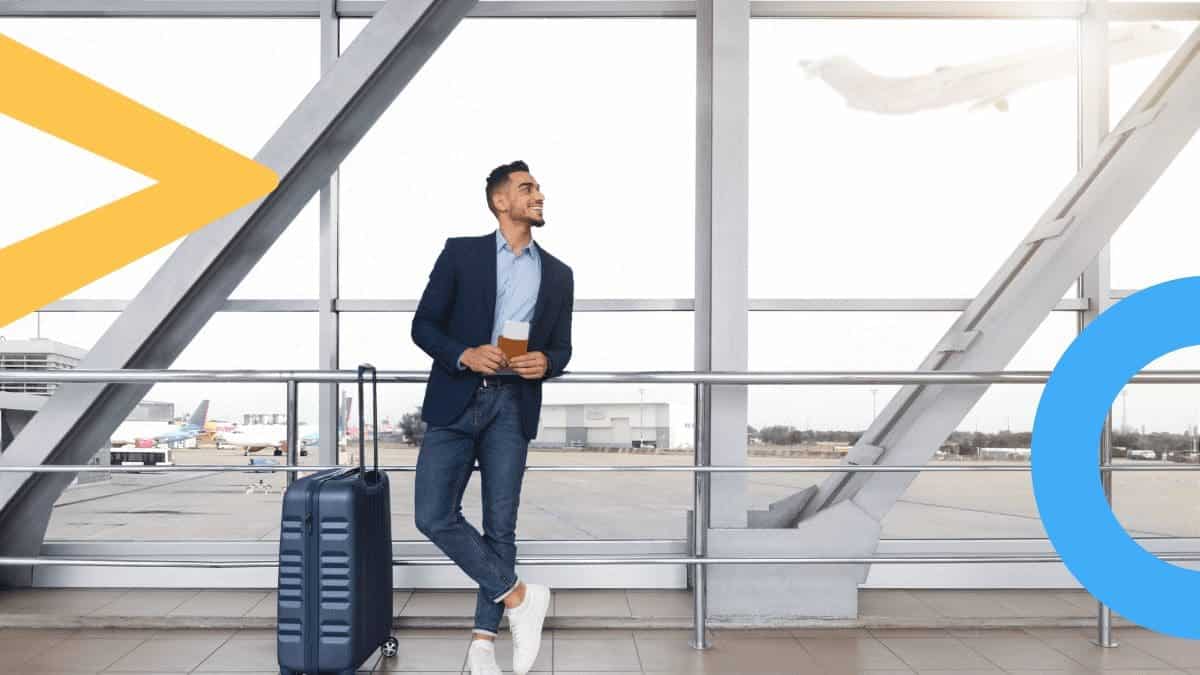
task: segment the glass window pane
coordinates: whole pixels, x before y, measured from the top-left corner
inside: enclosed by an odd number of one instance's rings
[[[1110,57],[1110,118],[1114,126],[1130,108],[1163,69],[1189,34],[1197,27],[1197,22],[1170,21],[1166,22],[1111,22],[1109,36],[1123,38],[1130,44],[1115,57]]]
[[[170,367],[174,369],[195,369],[306,370],[314,368],[317,361],[316,334],[316,315],[309,313],[250,313],[218,312],[205,326]],[[0,336],[5,340],[22,340],[41,337],[89,351],[118,317],[117,313],[87,312],[43,312],[39,326],[36,315],[32,315],[0,328]],[[240,419],[240,410],[264,406],[283,408],[284,384],[164,384],[155,386],[147,397],[171,401],[177,392],[182,398],[176,410],[192,410],[191,399],[211,398],[213,402],[210,414],[231,414]],[[316,412],[316,400],[302,402],[302,412],[310,418]]]
[[[84,350],[90,350],[104,333],[118,317],[118,313],[94,312],[43,312],[30,314],[6,326],[0,327],[0,336],[7,340],[24,340],[38,338],[43,338],[66,344]]]
[[[1028,472],[961,472],[956,473],[925,473],[918,477],[883,522],[885,538],[924,537],[1044,537]],[[1029,462],[1030,434],[1043,387],[1039,385],[992,385],[943,446],[945,453],[934,458],[933,463],[962,465],[966,463],[1011,464],[1027,467]],[[1055,313],[1044,322],[1008,366],[1007,370],[1051,370],[1076,335],[1076,317],[1068,313]]]
[[[1200,170],[1200,144],[1193,140],[1187,144],[1114,235],[1111,242],[1111,284],[1116,289],[1138,289],[1176,278],[1195,275],[1198,268],[1193,252],[1200,243],[1188,214],[1193,210],[1194,178]],[[1138,30],[1148,34],[1147,42],[1163,47],[1155,55],[1113,66],[1111,90],[1112,123],[1114,127],[1162,70],[1173,55],[1176,47],[1196,28],[1198,22],[1171,22],[1167,23],[1123,23],[1114,25],[1114,30]]]
[[[290,19],[4,19],[0,27],[6,35],[247,156],[254,156],[319,78],[319,21]],[[5,231],[3,243],[26,237],[148,185],[144,178],[11,120],[0,124],[0,146],[21,148],[28,174],[17,177],[16,199],[5,199],[5,223],[17,223],[19,232]],[[317,297],[316,208],[304,211],[234,295],[291,298]],[[75,292],[68,297],[127,299],[137,294],[178,245],[176,241]],[[63,200],[61,186],[65,179],[73,187]],[[65,178],[57,173],[57,162],[64,163]]]
[[[1197,442],[1197,427],[1200,423],[1200,385],[1187,384],[1171,385],[1135,384],[1126,387],[1112,405],[1114,463],[1161,464],[1168,466],[1185,466],[1200,461]],[[1190,504],[1200,484],[1200,479],[1192,472],[1115,472],[1113,482],[1114,513],[1126,529],[1151,536],[1200,537],[1200,528]],[[1154,370],[1200,370],[1200,348],[1192,347],[1164,355],[1145,368]]]
[[[914,370],[958,315],[948,313],[788,313],[751,315],[751,369],[806,370]],[[751,387],[749,395],[749,423],[756,431],[780,426],[749,445],[752,465],[800,464],[836,464],[878,412],[883,410],[900,388],[892,386]],[[884,537],[1041,536],[1027,474],[990,473],[922,474],[884,519]],[[965,432],[980,431],[994,438],[1004,431],[1029,434],[1042,387],[1034,385],[993,385],[964,419],[952,441]],[[1007,366],[1008,370],[1050,370],[1075,336],[1075,315],[1058,311],[1048,317]],[[751,509],[763,509],[811,484],[820,484],[828,474],[766,474],[748,478]],[[955,457],[935,457],[934,463],[966,461]]]
[[[812,313],[756,312],[750,314],[749,335],[750,370],[804,371],[914,370],[957,317],[954,313]],[[880,410],[898,387],[874,387],[876,394],[865,388],[844,386],[761,386],[749,388],[749,423],[756,428],[779,425],[793,426],[799,429],[862,430],[871,421],[873,407]]]
[[[1075,173],[1076,149],[1075,23],[1070,21],[818,20],[758,19],[751,23],[750,288],[751,297],[970,297],[976,295]],[[1033,76],[1024,67],[1002,59],[1030,59]]]
[[[914,370],[958,317],[954,312],[752,312],[749,316],[749,365],[752,370]]]
[[[954,313],[862,313],[830,314],[752,313],[750,326],[751,370],[806,370],[810,371],[915,370],[955,319]],[[899,388],[884,386],[764,386],[749,388],[749,416],[751,426],[789,425],[802,429],[861,431]],[[1048,317],[1008,365],[1008,370],[1051,370],[1075,335],[1075,316],[1069,313],[1055,313]],[[1010,424],[1027,430],[1032,423],[1032,408],[1024,410],[1029,403],[1035,405],[1039,393],[1025,387],[993,388],[966,418],[968,429],[974,418],[986,428],[1001,428]],[[1002,389],[1022,393],[1001,394]]]
[[[231,299],[275,298],[280,299],[314,299],[319,297],[319,196],[314,196],[298,214],[240,284],[230,295]]]
[[[51,539],[196,540],[257,540],[278,538],[280,494],[285,481],[283,474],[231,472],[191,474],[114,474],[108,479],[68,489],[58,500],[46,536]],[[316,362],[316,315],[299,313],[262,314],[219,313],[210,320],[171,367],[177,369],[311,369]],[[153,386],[144,399],[173,403],[176,417],[187,417],[203,399],[210,401],[207,421],[225,428],[232,422],[243,423],[246,413],[286,413],[286,397],[284,384],[165,384]],[[248,465],[247,449],[226,444],[219,448],[210,436],[200,436],[193,447],[159,448],[173,464]],[[53,319],[53,324],[43,323],[43,335],[64,341],[71,338],[85,344],[95,332],[89,315],[61,314],[44,316]],[[317,385],[301,385],[299,400],[301,435],[312,433],[317,405]],[[282,424],[277,429],[261,428],[262,436],[285,436]],[[281,461],[269,447],[252,455]],[[303,458],[302,463],[315,463],[316,452]]]
[[[417,298],[446,237],[485,234],[497,228],[484,200],[484,181],[491,168],[518,159],[527,161],[546,194],[546,226],[534,233],[537,240],[574,269],[577,297],[692,297],[694,281],[695,24],[689,20],[469,20],[459,25],[342,166],[341,294],[353,298]],[[512,54],[513,44],[537,45],[536,67],[517,58],[497,61],[488,55]],[[343,43],[348,46],[365,22],[343,20]]]

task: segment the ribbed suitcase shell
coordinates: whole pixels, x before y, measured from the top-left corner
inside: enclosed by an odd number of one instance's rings
[[[280,540],[278,595],[278,654],[281,673],[353,673],[390,635],[393,610],[389,481],[385,472],[367,471],[365,477],[359,467],[324,471],[297,480],[284,494]]]

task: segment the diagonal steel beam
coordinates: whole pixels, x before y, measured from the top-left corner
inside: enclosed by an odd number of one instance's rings
[[[473,6],[477,0],[390,0],[378,11],[360,35],[322,78],[255,157],[282,177],[279,187],[264,199],[211,224],[186,239],[82,361],[81,368],[168,368],[319,189],[328,182],[333,172]],[[149,386],[69,385],[60,388],[0,458],[0,464],[84,464],[149,390]],[[48,475],[12,474],[0,477],[0,549],[7,554],[37,554],[53,504],[73,475]]]
[[[1200,126],[1200,29],[1193,33],[1154,82],[1080,170],[978,296],[923,361],[920,370],[1002,370],[1103,247]],[[988,386],[941,386],[904,387],[890,402],[845,459],[854,464],[923,465],[984,394]],[[805,518],[847,499],[880,521],[915,479],[916,473],[835,475],[824,482],[805,512]]]

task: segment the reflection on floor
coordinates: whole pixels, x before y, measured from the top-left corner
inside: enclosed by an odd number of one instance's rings
[[[275,626],[276,593],[265,590],[101,589],[25,589],[0,591],[0,627],[89,628],[188,628],[263,629]],[[1049,590],[955,591],[862,590],[859,595],[860,610],[858,620],[813,620],[792,623],[790,628],[938,628],[942,629],[1059,627],[1084,628],[1095,623],[1097,604],[1086,592]],[[559,629],[681,629],[691,627],[693,602],[688,590],[554,590],[548,627]],[[467,591],[397,590],[393,604],[398,628],[469,628],[475,605],[475,593]],[[1116,625],[1129,625],[1115,617]]]
[[[559,630],[547,632],[534,672],[551,673],[797,673],[835,675],[911,673],[969,674],[980,673],[1200,673],[1200,642],[1180,640],[1130,628],[1120,631],[1121,647],[1105,650],[1090,644],[1088,631],[1070,628],[980,630],[906,629],[712,630],[710,637],[712,648],[701,653],[690,648],[687,630]],[[69,630],[8,628],[0,630],[0,672],[9,673],[278,673],[273,632],[266,630],[177,629],[173,630],[86,629]],[[360,672],[457,673],[463,670],[469,637],[464,630],[398,629],[399,653],[395,658],[370,657]],[[502,633],[497,653],[502,666],[511,662],[511,645]]]
[[[687,591],[621,590],[555,591],[548,626],[551,630],[537,666],[539,672],[884,674],[889,673],[1200,673],[1200,642],[1175,639],[1135,628],[1116,618],[1120,648],[1105,650],[1091,644],[1097,605],[1086,593],[1074,591],[861,591],[858,621],[766,630],[740,630],[716,626],[711,631],[713,649],[700,653],[688,647],[692,599]],[[154,672],[159,673],[276,672],[274,633],[275,595],[268,591],[73,589],[0,590],[0,673],[44,673]],[[377,672],[458,672],[463,667],[474,600],[470,591],[397,591],[394,604],[401,655],[393,660],[374,657],[365,665]],[[510,658],[506,634],[501,636],[501,663]]]

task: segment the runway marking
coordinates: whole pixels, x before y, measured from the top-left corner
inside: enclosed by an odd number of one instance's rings
[[[169,482],[162,483],[129,489],[119,492],[81,499],[69,502],[58,503],[54,504],[54,508],[73,505],[101,500],[128,494],[160,488],[213,476],[219,475],[218,471],[213,473],[203,474],[180,479]]]

